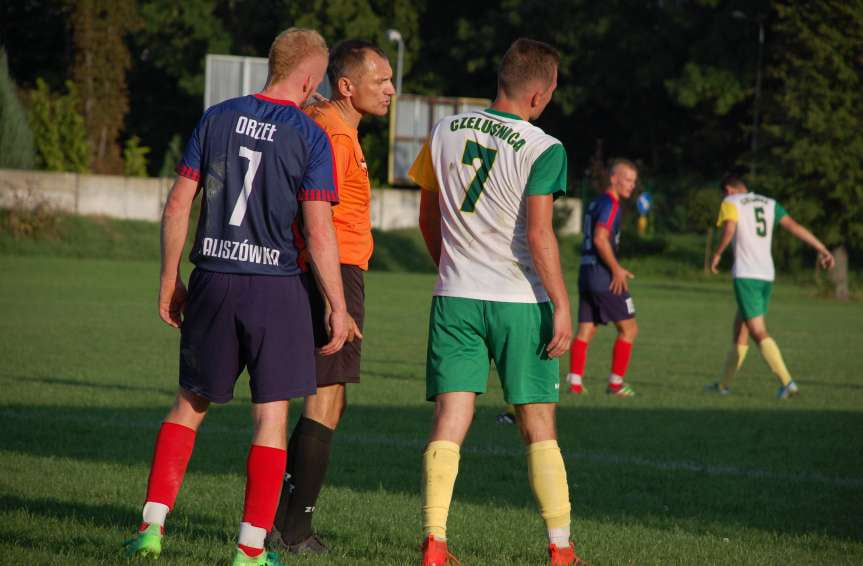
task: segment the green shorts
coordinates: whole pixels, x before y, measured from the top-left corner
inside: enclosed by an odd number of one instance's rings
[[[767,315],[768,308],[773,286],[773,281],[744,278],[735,278],[733,284],[737,303],[743,320],[749,320],[757,317]]]
[[[493,360],[500,376],[506,402],[512,404],[559,402],[559,361],[547,356],[546,348],[553,335],[553,310],[550,302],[538,303],[514,303],[441,296],[434,296],[431,308],[427,360],[427,399],[432,400],[440,393],[467,391],[480,394],[486,392],[491,360]]]

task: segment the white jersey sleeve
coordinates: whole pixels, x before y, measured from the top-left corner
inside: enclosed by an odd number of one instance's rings
[[[429,143],[429,156],[438,185],[441,216],[442,247],[436,295],[511,302],[545,302],[548,296],[535,269],[527,242],[526,225],[526,193],[543,192],[532,187],[547,187],[546,194],[564,192],[566,180],[566,157],[560,142],[523,119],[487,109],[444,118],[434,127]]]

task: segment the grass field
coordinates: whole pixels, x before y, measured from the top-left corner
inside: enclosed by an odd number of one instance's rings
[[[602,392],[613,340],[611,330],[600,332],[589,353],[586,397],[563,397],[559,412],[560,441],[567,462],[574,514],[574,535],[581,553],[594,564],[863,564],[863,383],[858,356],[863,345],[863,304],[826,302],[797,287],[778,285],[768,320],[803,393],[788,403],[774,400],[776,383],[753,347],[731,397],[704,394],[701,387],[714,380],[725,353],[733,310],[729,280],[705,282],[639,277],[633,287],[641,329],[629,374],[638,398],[607,398]],[[153,439],[175,391],[178,339],[154,314],[157,262],[0,255],[0,551],[6,564],[122,564],[120,545],[138,523]],[[372,272],[367,277],[367,319],[363,383],[349,389],[350,406],[336,437],[327,486],[322,494],[315,524],[334,550],[326,558],[291,558],[289,564],[364,564],[401,565],[418,563],[420,458],[433,408],[423,400],[426,320],[433,275]],[[516,430],[493,421],[503,402],[495,380],[480,401],[475,423],[466,443],[449,522],[450,546],[465,566],[545,564],[545,534],[526,481],[526,463]],[[240,517],[245,456],[250,435],[248,388],[241,379],[235,403],[213,408],[203,427],[176,509],[170,518],[162,564],[228,564]]]

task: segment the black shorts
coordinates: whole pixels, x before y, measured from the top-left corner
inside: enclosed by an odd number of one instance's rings
[[[217,404],[232,400],[235,383],[244,368],[248,368],[252,401],[258,404],[306,396],[316,392],[313,335],[306,277],[227,274],[194,269],[189,282],[189,300],[181,330],[180,373],[180,386]]]
[[[346,342],[340,351],[330,356],[315,354],[317,382],[318,387],[343,383],[359,383],[362,340],[355,339],[351,342]],[[348,312],[362,331],[364,320],[364,281],[363,270],[356,266],[342,264],[341,269],[345,298]],[[315,337],[315,345],[318,349],[329,342],[324,319],[324,300],[317,286],[312,284],[309,293]]]
[[[616,322],[635,318],[635,307],[630,294],[626,291],[620,294],[615,294],[610,291],[611,274],[603,265],[584,265],[580,267],[579,278],[579,300],[578,323],[590,323],[603,325],[609,322]]]

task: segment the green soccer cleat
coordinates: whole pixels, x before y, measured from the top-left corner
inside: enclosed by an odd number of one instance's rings
[[[275,552],[263,552],[259,555],[255,557],[250,557],[241,549],[238,547],[232,566],[285,566],[278,558],[278,554]]]
[[[625,384],[620,387],[616,389],[610,388],[612,387],[607,387],[606,392],[608,394],[617,397],[634,397],[636,394],[634,390],[628,385]]]
[[[134,538],[124,542],[125,552],[129,558],[140,557],[147,557],[155,559],[159,558],[161,551],[162,536],[162,531],[160,526],[156,524],[150,524],[138,532]]]

